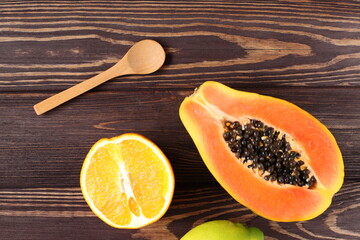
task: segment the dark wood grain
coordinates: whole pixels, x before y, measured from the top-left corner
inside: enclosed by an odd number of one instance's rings
[[[254,1],[233,3],[225,1],[204,1],[200,2],[182,1],[157,2],[153,1],[97,1],[73,2],[69,1],[43,2],[32,1],[24,3],[10,2],[1,2],[1,36],[0,77],[1,89],[9,91],[29,90],[38,91],[58,91],[90,77],[114,64],[134,42],[144,38],[156,39],[166,47],[169,57],[163,69],[154,75],[142,77],[140,81],[137,76],[114,80],[111,89],[195,87],[205,80],[216,80],[241,83],[244,87],[274,86],[359,86],[360,32],[360,13],[357,3],[342,1],[337,3],[304,1],[294,2],[278,1]]]
[[[0,112],[6,112],[6,118],[0,119],[3,138],[0,139],[1,160],[0,171],[0,186],[24,187],[77,186],[80,168],[88,150],[99,138],[116,136],[126,132],[135,132],[145,135],[159,145],[171,160],[177,179],[177,183],[191,183],[195,179],[202,184],[214,180],[207,170],[200,158],[195,147],[178,117],[178,108],[184,97],[190,95],[193,91],[161,91],[98,91],[85,94],[42,116],[38,116],[33,112],[32,105],[51,94],[12,93],[0,94],[0,101],[5,102],[7,106],[0,106]],[[334,134],[343,153],[346,166],[353,166],[346,169],[346,179],[360,179],[358,158],[353,156],[360,156],[360,135],[353,132],[359,132],[360,120],[360,108],[354,108],[360,101],[359,89],[345,88],[323,88],[320,95],[318,88],[284,88],[280,90],[276,88],[266,88],[260,89],[256,92],[285,99],[298,105],[312,114],[329,127],[330,131]]]
[[[0,1],[0,239],[152,239],[177,240],[192,227],[211,219],[228,219],[261,228],[269,240],[281,239],[360,239],[359,223],[360,207],[359,191],[360,185],[360,45],[360,3],[356,1],[314,1],[308,0],[290,1],[186,1],[95,1]],[[237,89],[278,97],[292,102],[311,113],[327,126],[336,138],[343,154],[345,166],[345,183],[328,210],[319,217],[305,222],[281,223],[270,221],[258,216],[232,199],[218,184],[205,166],[188,134],[180,122],[178,111],[181,101],[206,80],[219,81]],[[139,230],[122,230],[111,228],[94,216],[83,200],[79,186],[79,174],[84,157],[94,142],[101,138],[116,136],[126,132],[137,132],[151,139],[163,150],[170,160],[175,172],[176,186],[174,199],[166,215],[157,222]],[[152,75],[116,78],[42,116],[37,116],[31,107],[42,100],[110,67],[136,42],[148,38],[159,41],[166,49],[167,57],[164,67]]]
[[[49,239],[55,237],[69,239],[102,239],[106,237],[112,239],[160,239],[175,240],[180,238],[194,225],[216,219],[227,219],[245,224],[247,226],[262,226],[267,239],[309,239],[313,240],[322,239],[359,239],[358,223],[349,224],[349,220],[357,218],[359,211],[359,192],[360,186],[358,182],[349,181],[335,197],[330,208],[317,218],[305,222],[283,223],[266,220],[258,216],[232,199],[219,185],[213,183],[211,187],[206,187],[177,190],[170,209],[160,221],[138,230],[119,230],[110,228],[93,214],[84,201],[79,188],[42,188],[8,189],[0,190],[0,224],[5,227],[2,231],[2,236],[6,239],[21,239],[26,234],[30,233],[25,239]],[[31,225],[27,224],[31,218]],[[18,231],[20,225],[22,230]],[[12,224],[8,224],[10,219]]]

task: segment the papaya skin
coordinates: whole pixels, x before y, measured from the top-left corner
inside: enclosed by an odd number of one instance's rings
[[[310,114],[293,104],[284,100],[248,92],[238,91],[216,82],[205,82],[190,96],[184,99],[179,110],[180,118],[193,140],[202,158],[209,170],[226,191],[237,201],[259,215],[271,220],[284,222],[308,220],[316,217],[325,211],[330,206],[333,195],[342,187],[344,176],[344,167],[341,153],[334,137],[323,124]],[[306,158],[306,163],[318,181],[313,189],[289,185],[282,185],[267,181],[260,177],[241,163],[229,149],[222,136],[224,120],[236,120],[239,119],[258,119],[291,137],[292,143]]]

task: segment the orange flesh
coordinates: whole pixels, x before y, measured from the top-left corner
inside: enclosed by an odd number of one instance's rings
[[[214,176],[225,189],[238,201],[260,215],[273,220],[282,221],[294,221],[310,219],[322,213],[330,205],[332,196],[341,187],[343,179],[343,164],[340,151],[331,133],[317,120],[309,114],[292,104],[282,100],[251,93],[236,91],[216,82],[207,82],[193,95],[185,99],[180,108],[180,115],[183,122],[193,139],[205,163]],[[260,120],[277,129],[283,130],[293,138],[295,142],[308,157],[307,161],[319,183],[314,189],[307,189],[296,186],[275,184],[266,181],[242,164],[228,148],[223,138],[223,120],[228,117],[238,119],[246,117]]]
[[[127,197],[123,190],[121,179],[123,178],[117,161],[112,155],[112,151],[109,151],[109,148],[101,147],[103,148],[98,149],[93,158],[86,177],[86,188],[88,193],[92,198],[94,204],[110,221],[120,225],[125,225],[130,223],[132,217],[131,214],[130,209],[125,207],[119,208],[119,206],[127,206]]]
[[[96,215],[112,226],[123,228],[137,228],[155,221],[164,214],[170,203],[173,191],[174,184],[174,180],[171,166],[165,163],[161,158],[166,158],[160,153],[154,150],[156,146],[150,147],[138,139],[144,139],[140,136],[132,139],[135,134],[125,134],[115,139],[104,139],[95,144],[85,162],[82,171],[82,178],[81,183],[85,199],[89,203]]]
[[[134,194],[142,210],[143,215],[148,218],[154,217],[159,212],[163,206],[165,201],[164,197],[168,191],[167,187],[168,185],[167,180],[167,176],[163,176],[166,172],[165,168],[158,159],[156,155],[146,146],[143,143],[135,141],[123,141],[121,145],[123,157],[126,161],[126,167],[129,173],[131,173],[130,177],[130,181],[132,184]],[[137,155],[134,155],[133,151],[137,151]]]

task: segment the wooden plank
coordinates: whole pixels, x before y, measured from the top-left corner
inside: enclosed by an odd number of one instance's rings
[[[356,219],[360,213],[359,202],[360,183],[351,181],[346,183],[339,193],[335,195],[334,200],[330,208],[317,218],[306,222],[283,223],[269,221],[258,216],[232,199],[219,185],[214,184],[210,187],[199,187],[189,186],[177,189],[172,203],[167,213],[159,221],[139,230],[119,230],[109,227],[94,215],[84,201],[79,188],[52,188],[4,189],[0,190],[0,224],[2,228],[0,235],[3,239],[25,239],[100,239],[105,238],[124,239],[155,240],[159,239],[174,240],[178,239],[194,226],[206,221],[218,219],[227,219],[245,224],[247,226],[256,226],[263,231],[267,239],[305,239],[309,240],[326,239],[358,239],[360,235],[358,231],[360,224],[356,221],[349,225],[349,219]]]
[[[0,218],[0,239],[150,239],[176,240],[192,227],[208,220],[227,219],[263,229],[267,239],[360,239],[359,213],[360,125],[359,91],[360,81],[360,13],[359,2],[354,0],[328,1],[288,0],[200,1],[180,0],[156,1],[152,0],[132,1],[128,0],[46,1],[42,0],[22,1],[7,0],[0,2]],[[345,168],[345,183],[328,210],[319,217],[305,222],[281,223],[270,221],[256,215],[235,201],[220,187],[203,163],[192,141],[178,117],[178,109],[181,101],[206,80],[219,81],[237,89],[270,95],[288,100],[307,110],[325,124],[335,136],[344,156]],[[94,216],[84,201],[79,186],[79,175],[83,159],[93,143],[101,138],[119,135],[126,132],[137,132],[153,140],[168,156],[175,171],[176,187],[174,199],[167,214],[157,222],[139,230],[122,230],[111,228]],[[148,76],[130,76],[114,79],[42,116],[37,116],[31,107],[38,102],[110,67],[136,42],[146,38],[156,39],[166,48],[167,61],[160,71]]]
[[[67,1],[53,2],[35,1],[20,3],[16,1],[8,1],[1,4],[0,32],[0,91],[60,91],[105,70],[114,64],[134,42],[147,38],[158,40],[166,49],[168,57],[165,66],[156,74],[142,77],[134,76],[116,79],[100,88],[105,90],[124,89],[163,89],[168,87],[191,88],[206,80],[221,80],[230,83],[239,83],[245,87],[272,86],[276,87],[291,86],[359,86],[360,67],[359,63],[360,55],[360,11],[353,1],[324,2],[300,1],[242,1],[237,3],[224,1],[168,1],[164,2],[152,1]]]
[[[204,165],[191,139],[182,124],[178,115],[178,108],[184,97],[190,95],[192,91],[175,90],[161,91],[93,91],[73,100],[50,112],[38,117],[32,109],[33,104],[49,96],[49,93],[24,93],[0,94],[0,111],[2,115],[0,119],[0,149],[1,153],[0,158],[0,187],[73,187],[78,186],[80,168],[88,150],[100,138],[116,136],[126,132],[136,132],[144,135],[154,141],[165,153],[171,161],[179,184],[190,183],[195,179],[200,183],[213,182],[215,181]],[[359,173],[360,135],[355,133],[359,131],[360,121],[360,108],[354,108],[360,101],[360,96],[357,88],[300,88],[265,88],[257,89],[259,93],[282,98],[291,101],[308,111],[329,127],[335,136],[343,153],[346,167],[346,179],[360,179]],[[229,85],[239,89],[241,84]]]

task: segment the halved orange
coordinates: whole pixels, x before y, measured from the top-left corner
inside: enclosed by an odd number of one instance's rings
[[[174,188],[174,176],[172,168],[169,161],[160,149],[152,142],[143,136],[132,133],[128,133],[120,136],[108,139],[102,139],[93,145],[86,157],[81,170],[80,183],[83,196],[93,212],[106,223],[113,227],[133,229],[142,227],[158,220],[163,216],[169,207],[173,196]]]

